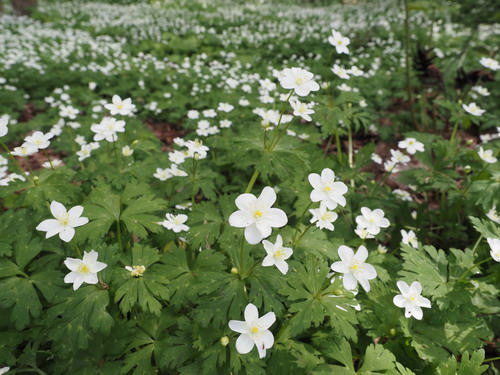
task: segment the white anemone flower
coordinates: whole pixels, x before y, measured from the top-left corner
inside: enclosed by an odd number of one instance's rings
[[[76,206],[67,211],[64,205],[56,201],[52,201],[50,205],[50,210],[55,219],[48,219],[41,222],[36,228],[36,230],[46,232],[46,238],[49,238],[58,234],[60,239],[67,243],[75,236],[75,228],[87,224],[90,219],[81,216],[84,209],[82,206]]]
[[[402,149],[406,149],[407,152],[412,155],[416,153],[417,152],[423,152],[424,150],[424,144],[418,141],[414,138],[409,137],[398,143],[398,147]]]
[[[361,207],[361,215],[357,216],[355,220],[360,228],[365,228],[370,234],[375,235],[379,233],[381,228],[385,228],[389,227],[390,223],[388,219],[384,217],[384,211],[380,209],[376,209],[372,210],[366,207]]]
[[[402,242],[415,248],[418,248],[418,240],[416,235],[413,230],[406,231],[402,229],[400,232],[402,237]]]
[[[240,195],[234,200],[238,210],[232,213],[229,218],[229,224],[234,227],[245,228],[244,234],[245,238],[249,244],[257,244],[270,235],[273,227],[279,228],[285,226],[288,220],[285,212],[280,209],[272,207],[276,200],[276,194],[273,188],[268,186],[264,188],[258,198],[252,194],[246,193]]]
[[[241,354],[248,354],[256,345],[260,358],[264,358],[266,355],[266,350],[272,347],[274,343],[274,336],[269,330],[270,326],[275,322],[276,318],[274,312],[270,312],[259,318],[258,310],[256,306],[250,303],[246,307],[244,313],[245,321],[230,320],[228,324],[230,329],[241,334],[236,341],[236,350]]]
[[[104,105],[105,108],[109,110],[111,115],[123,115],[127,116],[132,114],[135,110],[135,106],[132,102],[131,98],[127,98],[122,100],[119,95],[113,95],[112,102]]]
[[[282,87],[286,89],[293,90],[297,95],[302,96],[306,96],[312,91],[318,91],[319,87],[318,83],[313,80],[314,75],[310,72],[301,68],[293,67],[295,68],[287,68],[282,71],[279,76],[279,80]]]
[[[487,241],[491,249],[490,252],[491,257],[497,262],[500,262],[500,239],[494,238],[487,238]]]
[[[334,262],[331,266],[331,269],[335,272],[343,273],[343,285],[346,290],[353,290],[357,288],[358,281],[366,292],[370,292],[370,285],[369,280],[375,279],[377,276],[377,272],[373,266],[364,262],[368,257],[368,252],[365,246],[360,246],[356,253],[349,247],[343,245],[339,247],[338,252],[341,261]]]
[[[65,259],[64,263],[71,272],[66,275],[63,282],[73,284],[73,290],[77,290],[83,283],[94,284],[98,283],[97,273],[101,271],[107,267],[107,264],[97,261],[98,255],[96,251],[92,250],[89,252],[84,252],[83,259],[67,258]]]
[[[282,235],[278,235],[274,244],[269,241],[265,240],[262,241],[263,246],[267,253],[267,256],[263,259],[262,266],[267,267],[275,265],[282,274],[286,274],[288,270],[288,265],[286,261],[293,253],[293,249],[283,246],[283,240],[281,236]]]
[[[344,196],[347,192],[348,188],[344,183],[335,180],[335,173],[329,168],[322,169],[321,175],[314,173],[309,174],[308,178],[309,182],[313,188],[313,190],[310,194],[310,198],[312,202],[321,202],[325,203],[326,207],[331,210],[335,209],[339,205],[345,207],[346,203],[346,200]]]
[[[413,282],[410,287],[405,281],[398,281],[397,285],[401,293],[401,294],[395,296],[393,299],[394,304],[399,307],[405,308],[405,317],[409,319],[412,315],[416,320],[421,320],[423,316],[423,312],[421,307],[430,308],[432,303],[426,298],[421,296],[422,288],[421,284],[417,281]]]

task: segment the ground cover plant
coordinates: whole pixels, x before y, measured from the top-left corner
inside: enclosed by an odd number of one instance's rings
[[[418,374],[463,375],[496,374],[499,357],[500,206],[498,54],[498,5],[488,1],[295,1],[149,1],[72,2],[43,0],[19,16],[20,2],[5,3],[0,18],[0,287],[0,373],[15,374]]]

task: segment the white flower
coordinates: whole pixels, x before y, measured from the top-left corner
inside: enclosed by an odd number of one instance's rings
[[[10,369],[10,367],[2,367],[4,368],[0,368],[0,375],[7,373]]]
[[[497,262],[500,262],[500,239],[494,238],[487,238],[487,241],[491,249],[490,254],[493,259]]]
[[[354,290],[357,286],[358,281],[366,292],[370,291],[370,286],[369,281],[377,277],[377,272],[373,266],[364,262],[368,257],[368,251],[364,246],[360,246],[355,254],[351,248],[343,245],[339,247],[338,252],[341,261],[334,262],[331,266],[331,269],[335,272],[343,273],[343,284],[345,289],[350,290]]]
[[[486,111],[477,106],[476,103],[473,102],[469,104],[462,104],[463,109],[470,114],[476,116],[480,116]]]
[[[314,113],[315,112],[312,108],[311,104],[305,103],[303,103],[297,100],[290,100],[290,104],[294,110],[293,115],[295,116],[299,116],[305,120],[307,121],[311,121],[312,119],[309,115]]]
[[[421,307],[430,308],[432,303],[426,298],[421,296],[422,288],[421,284],[417,281],[413,282],[410,287],[405,281],[398,281],[397,285],[401,293],[400,295],[396,295],[393,299],[393,303],[398,307],[405,308],[405,317],[408,318],[412,316],[418,320],[421,320],[423,316],[423,312]]]
[[[169,153],[168,155],[169,161],[170,161],[175,164],[182,164],[185,160],[188,155],[183,153],[183,152],[176,150],[174,151]]]
[[[65,106],[63,105],[60,107],[59,116],[64,117],[66,117],[72,120],[76,119],[77,114],[78,116],[79,111],[75,108],[69,105],[70,106]]]
[[[16,156],[25,157],[33,154],[37,152],[38,150],[33,144],[24,142],[21,146],[15,147],[11,153],[11,154]]]
[[[29,136],[25,137],[25,142],[32,145],[36,148],[39,149],[43,149],[47,148],[50,144],[50,140],[53,136],[53,134],[49,132],[45,134],[39,131],[35,131],[34,133]]]
[[[273,227],[280,228],[287,224],[288,220],[285,212],[280,209],[272,207],[276,200],[276,193],[271,187],[267,186],[262,191],[258,198],[252,194],[246,193],[240,195],[234,200],[238,210],[232,213],[229,218],[229,224],[234,227],[245,228],[244,234],[245,238],[249,244],[257,244],[263,239],[268,237],[272,232]]]
[[[82,161],[86,159],[91,156],[91,151],[92,153],[93,147],[89,144],[85,144],[87,145],[82,145],[80,150],[76,152],[79,161]]]
[[[142,277],[146,269],[146,267],[142,265],[137,265],[133,266],[125,266],[125,269],[131,273],[129,274],[133,277]]]
[[[187,114],[188,118],[191,119],[198,119],[199,117],[199,112],[195,110],[189,110]]]
[[[184,224],[188,219],[188,216],[184,214],[175,215],[168,213],[165,215],[166,219],[165,221],[159,223],[167,229],[174,231],[176,233],[178,233],[182,231],[188,231],[190,227]]]
[[[54,168],[63,165],[63,162],[59,159],[52,159],[54,160],[44,162],[42,165],[42,167],[47,168]]]
[[[348,80],[350,78],[347,70],[340,66],[336,64],[335,63],[332,69],[331,69],[333,73],[342,79],[346,79]]]
[[[485,96],[489,96],[490,94],[490,93],[487,88],[480,86],[474,86],[470,89],[476,92],[480,95]]]
[[[201,141],[197,139],[195,141],[191,140],[187,141],[185,146],[188,148],[188,153],[189,157],[193,157],[197,159],[202,159],[206,158],[209,147],[205,146],[202,141]]]
[[[409,137],[398,143],[398,147],[402,149],[406,149],[407,152],[412,155],[416,153],[417,151],[419,152],[423,152],[424,150],[424,144],[418,141],[414,138]]]
[[[81,216],[84,209],[82,206],[74,206],[68,212],[64,205],[56,201],[51,201],[50,208],[51,212],[55,219],[47,219],[41,222],[36,228],[36,230],[46,232],[46,238],[49,238],[59,233],[59,238],[65,242],[70,242],[75,233],[75,228],[84,225],[88,223],[88,218]]]
[[[319,91],[319,85],[313,79],[313,74],[306,70],[299,68],[293,67],[295,68],[287,68],[282,71],[279,76],[279,80],[282,87],[286,89],[293,89],[296,94],[300,96],[306,96],[312,91]]]
[[[97,273],[106,268],[107,264],[97,261],[98,255],[96,251],[92,250],[89,252],[84,252],[83,259],[67,258],[65,259],[64,263],[71,272],[66,275],[63,282],[73,284],[73,290],[77,290],[84,282],[90,284],[97,284],[98,280]]]
[[[478,151],[478,154],[480,158],[484,161],[488,163],[495,163],[497,162],[497,158],[493,156],[493,150],[484,150],[481,146]]]
[[[274,336],[269,330],[269,329],[276,319],[274,312],[270,312],[259,318],[257,307],[251,303],[246,306],[244,314],[245,321],[230,320],[228,324],[230,329],[241,334],[236,341],[236,350],[241,354],[246,354],[250,352],[255,345],[257,348],[260,358],[264,358],[266,355],[266,349],[271,348],[274,343]]]
[[[122,155],[128,157],[126,156],[131,156],[134,152],[134,151],[130,146],[126,145],[127,146],[123,146],[121,150],[122,151]]]
[[[94,141],[100,141],[104,139],[109,142],[115,142],[117,139],[117,135],[116,133],[125,131],[125,121],[121,120],[117,120],[111,117],[104,117],[99,124],[93,124],[90,129],[95,133],[94,137]]]
[[[232,122],[229,120],[226,119],[222,120],[219,124],[220,128],[230,128],[232,126]]]
[[[335,181],[335,173],[329,168],[322,169],[321,175],[314,173],[309,174],[308,178],[309,182],[313,188],[313,190],[310,194],[311,201],[316,202],[320,201],[325,203],[327,208],[333,210],[339,205],[345,207],[346,203],[346,200],[344,196],[347,192],[347,186],[343,183],[339,181]]]
[[[234,108],[234,106],[228,103],[219,103],[217,110],[224,112],[231,112]]]
[[[356,235],[357,235],[362,239],[370,239],[374,238],[374,235],[370,234],[367,230],[366,228],[363,228],[359,226],[357,226],[357,227],[354,231]]]
[[[355,76],[361,76],[365,73],[361,70],[356,66],[352,66],[347,72]],[[363,107],[363,105],[359,104]],[[366,106],[365,104],[364,106]]]
[[[400,232],[402,237],[402,242],[415,248],[418,248],[418,240],[415,233],[412,230],[406,231],[402,229]]]
[[[112,103],[105,104],[104,107],[109,110],[111,115],[123,115],[127,116],[132,114],[135,109],[135,105],[132,104],[131,98],[127,98],[123,100],[117,95],[113,95],[112,99]]]
[[[384,218],[384,214],[383,210],[379,209],[372,210],[366,207],[361,207],[361,215],[357,216],[355,220],[360,228],[365,228],[370,234],[375,235],[379,233],[381,228],[385,228],[389,227],[390,223],[388,219]]]
[[[403,163],[401,164],[407,163],[411,160],[409,156],[407,155],[398,150],[392,149],[390,150],[391,154],[391,160],[396,163]]]
[[[8,132],[8,127],[10,118],[9,115],[5,114],[0,117],[0,137],[1,137],[5,136]]]
[[[487,68],[488,68],[495,71],[500,69],[500,64],[495,60],[491,58],[486,57],[482,57],[480,60],[480,64]]]
[[[262,241],[263,246],[267,253],[267,256],[263,259],[262,266],[266,267],[275,265],[282,274],[286,274],[288,270],[288,265],[286,261],[293,254],[293,250],[287,247],[283,247],[283,241],[281,235],[278,235],[274,244],[269,241],[265,240]]]
[[[399,198],[404,201],[408,201],[411,202],[412,200],[411,194],[408,192],[404,190],[400,189],[396,189],[391,192],[394,194]]]
[[[335,47],[337,53],[341,54],[343,53],[345,54],[349,54],[349,51],[347,47],[348,46],[350,42],[349,38],[345,37],[344,37],[338,32],[334,30],[332,30],[332,35],[328,37],[328,42]]]
[[[326,204],[322,202],[319,208],[315,209],[310,209],[309,211],[313,216],[310,221],[310,223],[316,223],[317,228],[323,229],[325,228],[331,231],[335,230],[334,229],[334,225],[332,223],[337,220],[338,216],[335,212],[328,210]]]
[[[497,212],[496,209],[496,205],[494,205],[486,214],[487,217],[491,220],[498,224],[500,224],[500,216]]]

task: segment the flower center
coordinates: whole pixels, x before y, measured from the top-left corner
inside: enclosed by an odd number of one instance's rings
[[[295,82],[297,85],[301,85],[305,82],[304,78],[300,77],[296,77],[298,78],[295,78]]]
[[[274,252],[274,257],[278,258],[282,258],[285,255],[283,249],[280,249]]]
[[[254,215],[256,218],[260,218],[263,214],[260,210],[257,210],[254,214]]]
[[[250,331],[254,334],[259,332],[259,328],[255,326],[253,326]]]
[[[329,186],[325,186],[324,189],[324,191],[331,191],[331,187]]]
[[[119,104],[116,106],[118,110],[119,108],[120,110],[123,109],[123,104]]]
[[[359,269],[359,265],[357,264],[353,264],[351,267],[352,270],[358,270]]]
[[[90,272],[90,271],[89,267],[85,264],[83,263],[79,266],[78,270],[80,273],[84,273],[85,274]]]
[[[69,223],[69,217],[67,213],[65,216],[64,216],[59,219],[60,223],[64,226],[67,226]]]

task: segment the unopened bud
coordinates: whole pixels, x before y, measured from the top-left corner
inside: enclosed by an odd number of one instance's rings
[[[231,268],[231,273],[234,274],[238,274],[239,272],[237,268],[236,267],[232,267],[234,268]]]
[[[229,344],[229,337],[227,336],[225,336],[221,338],[220,341],[221,345],[225,347],[226,346]]]

